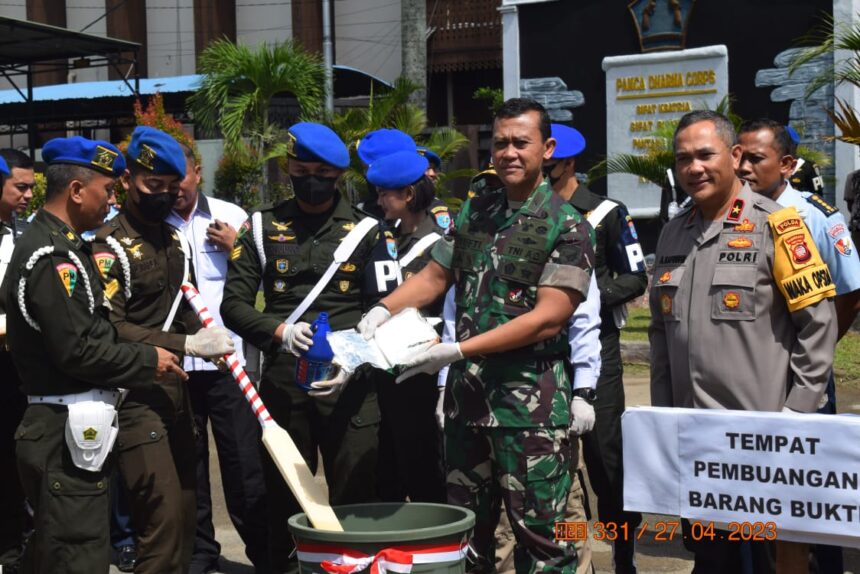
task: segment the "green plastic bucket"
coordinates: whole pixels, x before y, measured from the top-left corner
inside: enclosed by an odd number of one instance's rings
[[[305,513],[296,514],[289,519],[289,527],[294,537],[301,572],[327,573],[336,572],[343,574],[354,572],[410,571],[404,566],[411,563],[411,572],[418,573],[430,572],[452,574],[465,572],[466,545],[475,522],[474,513],[470,510],[450,505],[423,503],[371,503],[333,507],[344,528],[344,532],[317,530],[309,526]]]

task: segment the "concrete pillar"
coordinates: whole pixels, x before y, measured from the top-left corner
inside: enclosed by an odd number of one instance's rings
[[[517,6],[502,6],[498,9],[502,16],[502,39],[503,61],[503,94],[505,100],[520,96],[520,50],[518,14]]]
[[[426,110],[427,62],[427,47],[426,0],[401,0],[402,76],[408,79],[421,87],[411,96],[410,101],[421,108]]]
[[[860,168],[860,153],[857,145],[845,143],[837,140],[835,144],[834,164],[836,177],[835,188],[836,206],[848,217],[847,206],[844,201],[843,194],[846,178],[849,173]],[[833,19],[837,26],[854,27],[860,25],[860,0],[833,0]],[[848,82],[835,87],[834,96],[844,101],[856,110],[860,111],[860,90]],[[851,56],[850,51],[838,50],[834,56],[836,62],[843,61]],[[832,107],[838,109],[835,100]]]

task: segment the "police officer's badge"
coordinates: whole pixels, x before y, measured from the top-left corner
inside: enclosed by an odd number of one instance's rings
[[[144,256],[141,252],[142,244],[138,244],[138,245],[127,247],[127,251],[136,259],[140,259]]]
[[[785,244],[791,257],[793,263],[797,266],[802,266],[809,262],[812,256],[811,252],[806,244],[806,235],[801,233],[801,234],[794,235],[785,239]]]
[[[341,293],[345,293],[348,292],[350,285],[350,281],[346,280],[343,280],[338,282],[338,287]]]
[[[66,290],[69,297],[72,297],[76,284],[78,270],[74,264],[68,263],[62,263],[56,266],[56,269],[62,283]]]
[[[673,302],[671,296],[667,294],[663,294],[660,298],[660,305],[661,311],[663,315],[668,315],[672,313]]]
[[[846,237],[842,237],[835,242],[834,245],[837,250],[841,255],[846,256],[850,256],[852,252],[851,242],[850,238]]]
[[[281,223],[281,222],[276,221],[272,221],[272,225],[274,226],[277,231],[281,231],[282,232],[288,230],[292,222]]]
[[[140,153],[139,157],[135,159],[140,165],[149,170],[154,172],[154,161],[157,156],[156,152],[152,148],[145,144],[141,144]]]
[[[441,228],[447,230],[451,227],[452,223],[451,217],[447,207],[443,206],[438,206],[431,209],[431,213],[433,214],[436,225]]]
[[[286,273],[289,268],[289,260],[285,259],[278,259],[275,263],[276,270],[280,273]]]
[[[120,242],[127,246],[128,246],[132,245],[133,241],[134,240],[129,237],[124,237],[120,239]]]
[[[388,253],[392,259],[397,259],[397,251],[396,242],[393,237],[386,237],[386,245]],[[388,233],[386,231],[386,236]]]
[[[356,271],[357,270],[357,266],[353,263],[345,262],[339,267],[340,271],[347,273],[351,273]]]
[[[273,289],[275,292],[282,293],[286,290],[286,285],[285,281],[279,279],[274,281],[273,285]]]
[[[723,303],[726,309],[731,310],[737,309],[740,305],[741,301],[741,297],[739,293],[732,291],[730,291],[724,295],[723,299]]]
[[[353,222],[349,222],[342,225],[342,229],[346,231],[350,231],[355,228],[355,223]]]
[[[286,235],[282,233],[277,234],[279,235],[271,235],[267,237],[273,241],[282,242],[291,241],[296,239],[296,235]]]
[[[117,153],[100,145],[97,145],[95,155],[91,163],[95,166],[107,171],[112,172],[114,160],[118,157]]]
[[[115,254],[108,252],[96,252],[93,256],[101,275],[106,278],[115,261]]]

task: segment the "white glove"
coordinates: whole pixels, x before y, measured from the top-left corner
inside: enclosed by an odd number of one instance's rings
[[[333,363],[336,369],[336,373],[332,378],[325,380],[312,382],[310,386],[312,390],[309,390],[308,394],[313,397],[324,397],[343,390],[349,381],[353,373],[350,371],[341,367],[337,363]]]
[[[220,326],[213,326],[213,327],[201,329],[196,333],[186,337],[185,346],[185,353],[193,357],[216,358],[231,354],[235,352],[234,343],[228,330]]]
[[[784,406],[781,412],[783,413],[796,414],[800,413],[800,411],[797,411],[790,408],[786,406]]]
[[[7,315],[4,314],[0,315],[0,337],[5,336],[7,331],[6,320],[6,316]]]
[[[445,415],[444,412],[444,405],[445,387],[438,387],[439,394],[437,401],[435,414],[440,430],[444,430]]]
[[[572,401],[570,411],[571,416],[570,433],[576,436],[579,436],[592,430],[595,422],[595,414],[593,405],[581,397],[575,396]]]
[[[366,341],[372,339],[377,328],[391,318],[391,314],[387,308],[382,305],[376,305],[369,310],[362,318],[356,327],[357,332],[361,333]]]
[[[313,344],[313,332],[310,325],[306,322],[298,322],[294,324],[286,324],[282,334],[282,349],[289,352],[298,357],[302,352],[306,352]]]
[[[396,382],[399,383],[419,373],[436,374],[443,367],[464,358],[459,343],[439,343],[427,350],[418,354],[411,360],[402,366],[406,369],[396,378]]]

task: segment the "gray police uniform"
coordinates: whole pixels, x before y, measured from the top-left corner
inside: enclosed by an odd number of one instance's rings
[[[814,412],[825,388],[836,341],[835,311],[831,299],[834,291],[829,272],[818,254],[809,232],[795,212],[771,230],[768,216],[777,217],[782,207],[744,186],[726,216],[716,221],[705,221],[695,206],[667,223],[658,241],[654,279],[650,295],[651,393],[653,406],[663,406],[778,411],[785,406],[800,412]]]

